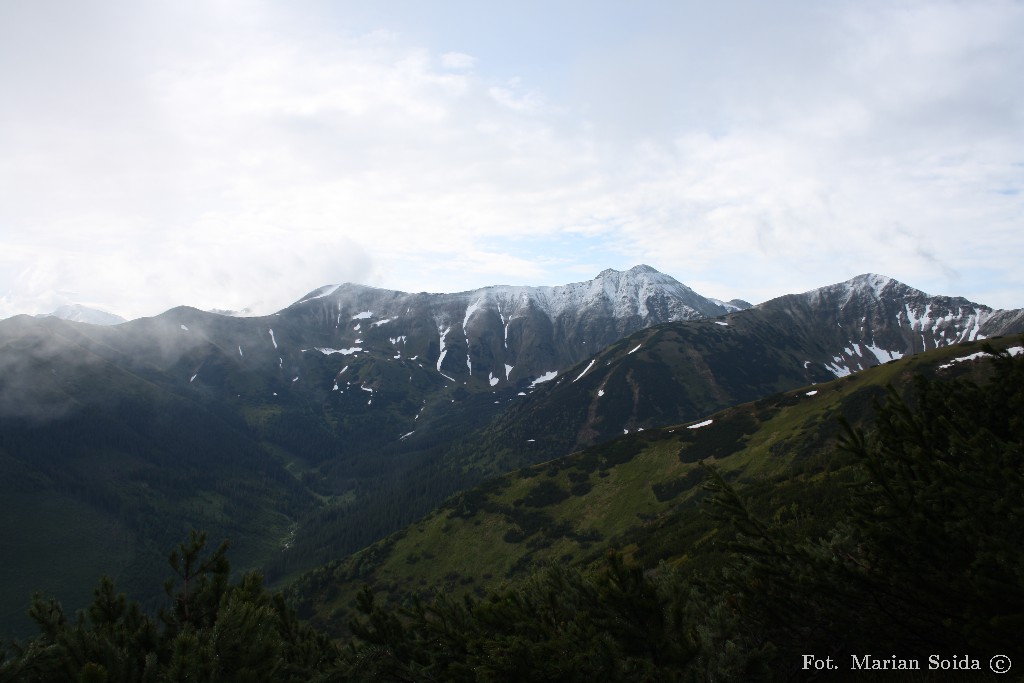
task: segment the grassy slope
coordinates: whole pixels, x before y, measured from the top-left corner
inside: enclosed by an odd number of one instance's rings
[[[546,563],[589,564],[613,547],[632,551],[649,567],[663,561],[699,569],[706,542],[717,531],[696,505],[703,496],[701,460],[715,464],[727,478],[748,482],[762,514],[788,518],[812,531],[822,523],[800,507],[816,496],[819,509],[828,509],[830,497],[842,495],[843,455],[834,449],[840,414],[855,423],[868,417],[873,400],[882,396],[886,385],[906,386],[914,372],[935,372],[938,365],[978,350],[976,345],[960,345],[906,358],[839,380],[776,395],[716,413],[711,424],[694,430],[681,425],[629,435],[606,444],[497,478],[453,498],[414,525],[358,553],[307,574],[296,584],[295,593],[304,613],[320,626],[342,631],[356,590],[366,583],[388,600],[403,600],[414,594],[427,597],[439,591],[456,595],[492,588],[526,575],[531,568]],[[963,371],[969,364],[959,363],[946,373]],[[1019,342],[1004,339],[993,343],[998,347]]]

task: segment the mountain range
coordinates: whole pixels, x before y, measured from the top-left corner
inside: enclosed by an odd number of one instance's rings
[[[622,339],[565,373],[526,402],[513,407],[497,421],[495,431],[502,446],[523,438],[536,438],[551,458],[623,433],[690,420],[724,407],[801,386],[824,382],[906,356],[947,345],[1013,333],[1024,329],[1024,310],[999,311],[956,297],[931,296],[889,278],[868,273],[846,282],[772,300],[749,309],[691,323],[652,326]],[[529,437],[521,430],[529,425]]]
[[[590,281],[555,287],[496,286],[455,294],[406,293],[351,284],[324,286],[271,316],[239,318],[180,307],[155,316],[108,327],[25,315],[0,321],[0,539],[13,558],[0,572],[0,621],[17,631],[25,596],[36,590],[66,593],[70,602],[83,601],[99,573],[118,575],[124,588],[139,595],[161,570],[148,559],[192,526],[232,538],[241,567],[263,567],[272,581],[283,583],[312,567],[357,550],[414,521],[450,496],[492,476],[556,458],[618,436],[699,419],[733,405],[841,377],[921,351],[1024,331],[1024,310],[997,311],[961,298],[930,296],[889,278],[872,275],[759,304],[710,300],[646,265],[621,272],[606,270]]]
[[[38,315],[37,317],[54,317],[75,322],[80,322],[98,325],[116,325],[125,322],[126,319],[118,315],[80,304],[68,304],[60,306],[51,313]]]

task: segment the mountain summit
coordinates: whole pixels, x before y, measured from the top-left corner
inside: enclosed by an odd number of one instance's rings
[[[767,318],[790,329],[813,330],[819,348],[832,357],[825,364],[831,373],[840,376],[900,357],[948,345],[1013,332],[1024,323],[1024,310],[1001,311],[958,297],[930,295],[886,276],[868,273],[843,282],[799,294],[780,297],[755,307]]]
[[[317,289],[277,315],[327,335],[323,344],[337,349],[387,347],[397,355],[430,359],[438,371],[450,377],[470,377],[488,381],[491,386],[508,381],[547,376],[579,362],[626,335],[660,323],[700,319],[723,315],[737,308],[705,298],[673,278],[644,264],[625,271],[605,270],[592,280],[557,286],[539,287],[498,285],[454,294],[407,293],[352,284],[334,285]]]
[[[511,407],[496,425],[493,440],[514,453],[522,434],[537,440],[531,446],[546,458],[557,457],[623,433],[695,420],[730,405],[846,376],[900,358],[936,348],[1024,331],[1024,309],[1001,311],[957,297],[931,296],[889,277],[865,273],[844,282],[781,297],[713,319],[676,322],[643,329],[611,345],[586,362],[569,369],[558,380],[537,390],[528,402]]]
[[[127,320],[118,315],[80,304],[67,304],[59,307],[49,314],[40,314],[35,317],[55,317],[60,319],[97,325],[119,325]]]

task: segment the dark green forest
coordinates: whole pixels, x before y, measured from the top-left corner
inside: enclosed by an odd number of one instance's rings
[[[361,591],[344,629],[318,631],[300,617],[292,597],[268,591],[260,573],[231,574],[227,542],[210,549],[205,533],[193,532],[169,554],[164,604],[152,611],[121,595],[110,578],[100,579],[91,605],[71,616],[52,598],[36,595],[29,610],[39,634],[5,647],[0,664],[0,681],[748,681],[853,679],[866,673],[849,670],[852,655],[920,661],[922,669],[905,680],[973,680],[984,673],[928,669],[930,655],[978,663],[985,672],[993,655],[1005,655],[1023,670],[1024,596],[1024,357],[992,350],[983,370],[960,378],[916,376],[908,391],[893,387],[875,403],[870,427],[851,426],[836,416],[830,430],[839,446],[837,461],[802,473],[786,486],[787,514],[770,513],[765,499],[778,494],[769,481],[733,482],[710,463],[702,466],[705,496],[691,512],[709,531],[707,544],[674,538],[672,525],[655,525],[605,552],[602,559],[588,567],[540,566],[525,579],[461,599],[378,601],[369,587]],[[838,663],[835,672],[805,669],[807,653]],[[535,504],[570,494],[538,484]],[[655,560],[676,554],[692,558],[683,565]],[[1013,669],[1000,680],[1023,680]],[[659,495],[674,495],[667,482]]]

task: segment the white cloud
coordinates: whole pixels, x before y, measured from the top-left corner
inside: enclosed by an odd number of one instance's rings
[[[474,36],[473,50],[451,40],[436,45],[388,28],[388,12],[351,20],[365,5],[321,5],[88,3],[51,16],[40,3],[14,2],[0,12],[0,84],[10,105],[0,110],[0,314],[48,309],[67,298],[99,304],[124,315],[152,314],[176,304],[271,311],[324,284],[352,280],[411,290],[465,289],[492,283],[552,284],[592,276],[602,268],[650,263],[712,296],[755,300],[833,282],[868,270],[892,275],[931,292],[960,293],[993,305],[1019,306],[1024,129],[1021,124],[1024,8],[1015,2],[837,3],[828,7],[780,4],[767,14],[685,3],[659,14],[646,5],[614,24],[603,5],[592,10],[584,32],[565,32],[569,61],[546,64],[549,82],[495,75],[488,65],[517,63],[536,74],[528,35],[490,41],[507,51],[487,53],[487,37]],[[576,20],[554,13],[546,37]]]
[[[463,70],[473,68],[477,61],[475,57],[464,53],[454,52],[447,52],[441,55],[441,63],[445,68]]]

